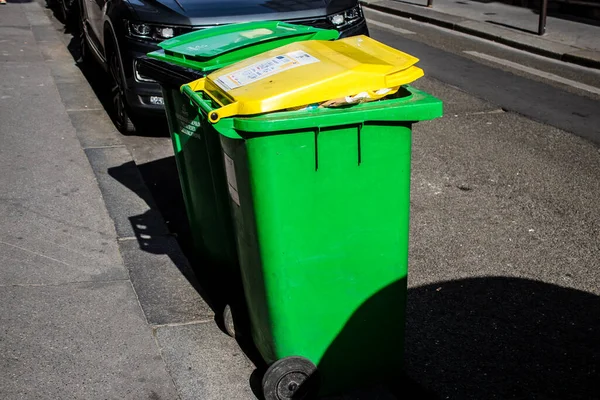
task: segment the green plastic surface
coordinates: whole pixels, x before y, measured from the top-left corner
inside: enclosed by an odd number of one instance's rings
[[[241,132],[263,133],[271,135],[291,130],[312,128],[319,127],[324,128],[342,125],[363,123],[367,120],[386,121],[392,122],[403,121],[415,122],[433,119],[442,115],[442,104],[440,100],[413,87],[407,85],[400,89],[394,98],[382,101],[370,102],[347,107],[331,108],[320,108],[305,110],[271,113],[249,117],[236,117],[224,119],[216,124],[220,134],[231,138],[238,139],[242,138]],[[212,100],[201,92],[195,92],[187,85],[182,85],[181,90],[205,115],[215,110]]]
[[[274,113],[248,118],[226,118],[214,125],[204,124],[206,136],[220,135],[236,232],[242,276],[256,346],[267,362],[295,355],[307,357],[317,365],[323,377],[323,394],[399,376],[402,366],[404,334],[409,231],[411,130],[412,123],[442,116],[442,103],[434,97],[407,86],[403,98],[367,103],[343,109],[323,109]],[[210,102],[204,100],[197,104],[204,120],[210,111]]]
[[[250,57],[290,43],[305,40],[336,40],[340,34],[335,30],[326,30],[308,26],[298,25],[275,21],[260,21],[227,25],[200,30],[179,36],[159,43],[162,49],[148,54],[149,57],[202,71],[211,71]]]
[[[234,280],[239,271],[233,227],[229,210],[225,176],[223,171],[221,150],[218,138],[214,136],[208,137],[204,135],[202,125],[204,123],[196,107],[192,106],[187,98],[181,95],[178,87],[170,87],[163,84],[163,95],[183,196],[195,250],[200,258],[210,263],[212,272],[225,274]]]
[[[199,255],[214,265],[223,265],[228,273],[239,274],[235,241],[229,208],[227,188],[218,135],[205,135],[203,125],[207,124],[195,106],[180,92],[180,88],[161,82],[168,123],[170,129],[181,186],[195,249]],[[297,41],[313,39],[328,40],[337,39],[339,32],[273,21],[264,21],[228,25],[197,31],[168,40],[159,44],[164,50],[147,54],[153,58],[191,68],[204,72],[218,68],[273,48]]]

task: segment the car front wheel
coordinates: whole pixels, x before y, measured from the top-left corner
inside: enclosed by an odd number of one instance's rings
[[[135,127],[129,115],[126,101],[125,92],[124,77],[119,56],[116,51],[111,51],[108,58],[110,75],[112,79],[111,93],[114,116],[114,122],[118,130],[123,134],[127,135],[135,132]]]

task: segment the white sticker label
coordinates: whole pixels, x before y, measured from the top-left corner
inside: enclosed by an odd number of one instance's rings
[[[239,207],[240,205],[240,200],[238,191],[237,186],[237,181],[235,173],[235,165],[233,159],[228,156],[228,155],[224,153],[224,159],[226,172],[226,176],[228,184],[229,192],[232,199]]]
[[[226,75],[219,76],[215,83],[222,89],[227,91],[250,84],[257,81],[284,71],[304,65],[312,64],[321,61],[304,51],[298,50],[264,60]]]

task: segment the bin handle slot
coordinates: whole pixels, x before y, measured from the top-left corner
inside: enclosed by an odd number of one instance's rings
[[[205,78],[202,78],[184,85],[181,88],[181,92],[188,97],[193,104],[207,113],[209,122],[213,124],[219,122],[221,118],[233,116],[238,114],[238,109],[239,105],[237,101],[224,106],[221,102],[205,90]],[[209,96],[214,102],[221,106],[218,108],[213,108],[211,104],[202,97],[198,92],[202,92]]]
[[[357,129],[357,144],[358,162],[358,166],[360,166],[362,162],[362,158],[361,139],[361,134],[363,126],[362,122],[361,124],[358,124]]]

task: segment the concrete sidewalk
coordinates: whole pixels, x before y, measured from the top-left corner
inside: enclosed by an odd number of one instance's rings
[[[220,331],[214,321],[214,313],[198,292],[194,274],[152,203],[152,199],[129,152],[63,41],[62,28],[54,26],[41,2],[10,3],[0,8],[0,220],[0,399],[254,399],[247,380],[254,367],[232,339]],[[181,387],[181,377],[188,377],[191,384]]]
[[[404,17],[433,24],[480,37],[533,53],[589,67],[600,69],[600,26],[597,26],[550,16],[547,19],[547,33],[543,36],[537,36],[537,31],[539,15],[534,10],[522,7],[513,6],[497,2],[491,2],[444,0],[434,0],[432,8],[426,7],[426,0],[408,0],[404,1],[382,0],[360,0],[365,7]]]
[[[175,398],[177,394],[141,310],[119,252],[114,226],[106,210],[92,170],[84,153],[59,92],[59,85],[76,85],[77,75],[67,71],[75,67],[56,61],[61,52],[57,46],[38,47],[36,36],[43,37],[49,21],[37,3],[4,5],[0,11],[0,133],[0,303],[0,348],[0,397],[4,399],[73,398]],[[72,109],[94,108],[91,104],[72,104]],[[60,73],[65,77],[55,83],[53,73]]]

